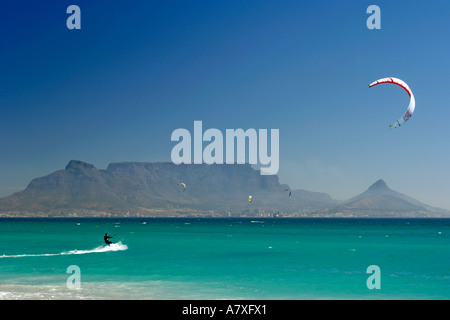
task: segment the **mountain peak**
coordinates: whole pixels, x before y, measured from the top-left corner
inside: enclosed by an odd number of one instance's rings
[[[385,182],[384,180],[380,179],[370,186],[368,190],[389,190],[389,188]]]
[[[392,213],[397,215],[414,214],[426,210],[426,206],[415,199],[393,190],[388,187],[384,180],[380,179],[373,184],[364,192],[348,200],[342,205],[339,206],[334,209],[337,212],[353,212],[356,214],[363,212],[366,216],[378,216],[382,213],[389,216]]]
[[[74,169],[96,169],[94,165],[82,161],[76,160],[71,160],[67,165],[65,168],[65,170]]]

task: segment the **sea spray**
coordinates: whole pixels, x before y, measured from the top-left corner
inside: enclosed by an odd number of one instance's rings
[[[57,253],[53,253],[33,254],[29,254],[7,255],[1,255],[0,258],[11,258],[34,257],[54,256],[69,255],[74,255],[94,253],[100,253],[114,251],[123,251],[128,249],[128,246],[119,241],[119,242],[104,246],[100,246],[90,250],[76,250],[78,249]]]

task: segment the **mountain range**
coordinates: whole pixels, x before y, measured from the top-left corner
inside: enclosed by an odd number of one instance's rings
[[[450,216],[446,210],[430,207],[412,198],[390,189],[383,180],[379,180],[361,194],[346,201],[335,200],[327,194],[299,189],[293,191],[287,184],[280,184],[277,175],[260,175],[259,170],[254,169],[249,165],[208,165],[204,164],[176,165],[170,162],[159,162],[153,163],[133,162],[111,163],[106,170],[98,169],[91,164],[73,159],[65,168],[31,181],[25,189],[0,199],[0,216],[195,216],[273,216],[336,217],[340,216],[361,217],[396,216]]]

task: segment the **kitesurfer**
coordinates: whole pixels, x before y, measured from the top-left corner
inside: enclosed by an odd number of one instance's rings
[[[112,236],[111,236],[106,233],[105,232],[104,240],[106,244],[110,244],[114,243],[108,240],[109,239],[114,237]]]

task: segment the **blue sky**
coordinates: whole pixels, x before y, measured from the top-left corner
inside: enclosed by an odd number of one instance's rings
[[[442,0],[430,1],[172,1],[2,1],[0,12],[0,109],[0,197],[24,188],[32,179],[63,168],[72,159],[84,160],[103,170],[112,161],[171,161],[170,154],[175,143],[170,141],[171,132],[179,127],[193,131],[193,120],[202,120],[204,129],[280,129],[280,182],[298,188],[329,193],[335,199],[347,199],[364,190],[379,178],[384,179],[390,187],[428,204],[450,209],[450,125],[450,100],[447,87],[450,70],[450,50],[448,22],[450,2]],[[416,109],[412,118],[401,128],[389,131],[388,126],[405,112],[410,98],[400,87],[387,84],[368,89],[368,83],[387,76],[397,77],[409,84],[416,98]],[[377,4],[381,10],[381,30],[369,30],[366,26],[367,6]],[[76,3],[81,9],[81,30],[68,30],[66,7]]]

